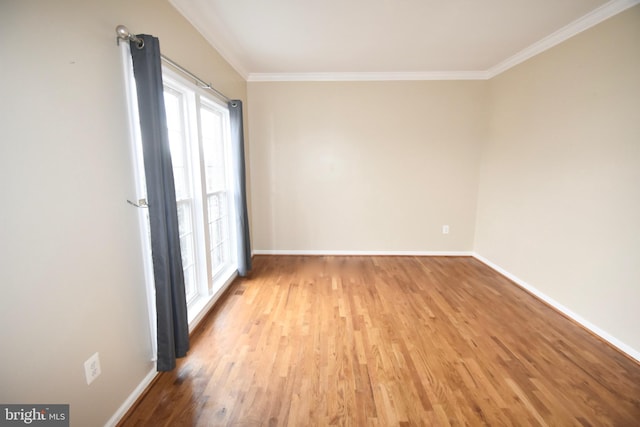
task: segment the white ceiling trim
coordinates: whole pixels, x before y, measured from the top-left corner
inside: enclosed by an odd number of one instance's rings
[[[188,13],[190,12],[189,8],[184,8],[180,3],[173,0],[169,0],[169,3],[194,27],[205,39],[220,55],[243,79],[248,80],[249,74],[235,54],[218,43],[217,43],[215,39],[206,29],[205,23],[196,22],[188,17],[191,16],[199,16],[199,13]]]
[[[300,73],[254,73],[248,72],[235,53],[219,44],[207,29],[205,23],[196,22],[186,16],[199,16],[195,14],[190,14],[177,2],[173,0],[168,0],[214,48],[245,80],[251,82],[306,81],[408,81],[431,80],[486,80],[494,77],[523,62],[612,17],[636,5],[640,4],[640,0],[612,0],[555,32],[492,67],[487,70],[469,71],[392,72],[322,72]]]
[[[555,32],[533,44],[507,59],[492,67],[486,71],[488,78],[492,78],[525,61],[559,44],[584,31],[640,3],[640,0],[612,0]]]
[[[510,57],[487,70],[481,71],[453,71],[431,72],[374,72],[352,73],[248,73],[247,82],[324,81],[394,81],[439,80],[486,80],[494,77],[523,62],[614,16],[640,3],[640,0],[612,0],[607,3]]]
[[[443,72],[354,72],[332,73],[253,73],[249,74],[247,81],[252,82],[302,81],[411,81],[434,80],[481,80],[488,79],[490,75],[485,71],[447,71]]]

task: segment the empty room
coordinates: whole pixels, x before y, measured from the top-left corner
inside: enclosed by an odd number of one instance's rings
[[[0,72],[4,100],[1,113],[0,308],[0,425],[143,426],[637,426],[640,414],[640,0],[329,1],[118,0],[1,1],[0,6]]]

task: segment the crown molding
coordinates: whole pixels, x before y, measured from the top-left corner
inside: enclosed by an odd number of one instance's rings
[[[589,13],[558,30],[503,61],[495,65],[486,71],[488,78],[492,78],[525,61],[557,45],[590,28],[640,3],[640,0],[612,0]]]
[[[246,79],[250,82],[269,82],[340,81],[408,81],[431,80],[488,80],[545,51],[598,24],[636,5],[640,4],[640,0],[611,0],[598,8],[542,39],[485,71],[442,71],[420,72],[358,72],[334,73],[329,72],[321,73],[250,73]]]
[[[240,76],[246,81],[248,78],[249,74],[246,69],[236,55],[231,50],[216,42],[216,38],[207,30],[207,26],[190,18],[190,16],[201,16],[198,12],[189,8],[174,0],[169,0],[169,2],[205,39]]]
[[[438,71],[434,72],[345,72],[335,73],[331,72],[309,73],[250,73],[248,77],[247,81],[251,82],[304,81],[410,81],[433,80],[480,80],[487,79],[488,75],[486,71]]]
[[[207,27],[187,17],[190,15],[199,16],[181,5],[175,0],[169,0],[172,6],[191,23],[217,52],[248,82],[291,82],[372,81],[418,81],[441,80],[488,80],[545,51],[602,22],[634,6],[640,4],[640,0],[612,0],[599,7],[587,14],[486,70],[470,71],[437,71],[415,72],[318,72],[286,73],[249,73],[243,64],[231,50],[216,42],[215,37],[207,31]]]

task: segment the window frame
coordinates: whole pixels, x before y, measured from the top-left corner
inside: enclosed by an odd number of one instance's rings
[[[209,236],[209,245],[207,249],[207,256],[209,260],[208,269],[214,283],[229,275],[227,271],[231,265],[237,271],[237,244],[236,227],[233,221],[237,216],[235,210],[235,205],[232,200],[234,196],[231,151],[230,123],[229,107],[210,95],[197,98],[198,114],[199,122],[203,121],[201,111],[205,109],[221,116],[222,148],[223,156],[225,189],[209,192],[207,188],[206,178],[206,168],[202,129],[200,131],[201,164],[203,181],[203,203],[206,207],[207,217],[206,225]],[[211,227],[212,221],[209,210],[209,197],[215,194],[224,194],[226,208],[225,213],[215,220],[226,218],[228,222],[224,234],[223,242],[216,245],[220,246],[226,240],[229,244],[224,250],[229,261],[217,268],[213,264]]]
[[[189,129],[185,133],[188,156],[191,162],[191,185],[193,193],[193,208],[191,218],[193,226],[195,247],[197,295],[188,300],[188,314],[190,326],[201,315],[204,307],[220,294],[237,274],[236,242],[233,206],[233,176],[232,172],[229,111],[227,105],[182,76],[163,63],[162,71],[164,88],[183,94],[183,101],[187,104],[183,109],[185,115],[183,119]],[[207,184],[201,109],[210,110],[220,115],[222,123],[222,138],[225,187],[221,192],[226,193],[226,216],[228,220],[226,231],[228,246],[226,250],[228,259],[226,263],[214,270],[211,249],[212,237],[209,226],[209,216]]]

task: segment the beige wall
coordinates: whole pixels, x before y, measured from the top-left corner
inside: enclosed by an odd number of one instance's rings
[[[595,27],[491,80],[491,118],[489,143],[483,151],[475,246],[477,252],[627,345],[640,350],[638,304],[640,300],[640,5]]]
[[[232,97],[246,97],[246,84],[169,4],[161,1],[99,0],[32,1],[23,0],[0,2],[0,82],[2,86],[0,154],[0,322],[0,403],[70,403],[72,426],[103,426],[153,367],[150,356],[146,301],[135,208],[128,205],[125,199],[135,197],[130,164],[126,108],[120,53],[116,45],[114,27],[123,23],[133,31],[158,35],[164,53],[215,84]],[[100,354],[103,374],[89,386],[85,383],[83,362],[97,350]]]
[[[473,242],[478,161],[486,123],[487,82],[443,82],[250,82],[248,88],[251,143],[250,165],[252,173],[253,215],[253,246],[256,250],[315,251],[471,251]],[[451,234],[443,235],[440,228],[445,224],[450,225]]]

